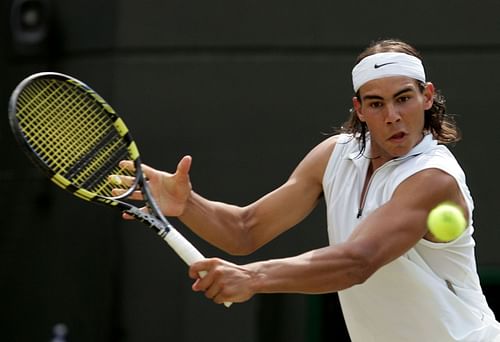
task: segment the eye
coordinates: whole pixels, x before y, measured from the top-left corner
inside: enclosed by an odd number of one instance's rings
[[[397,100],[399,103],[404,103],[410,100],[412,98],[408,95],[405,95],[398,97]]]
[[[383,105],[384,104],[380,101],[373,101],[368,104],[370,108],[377,109],[382,107]]]

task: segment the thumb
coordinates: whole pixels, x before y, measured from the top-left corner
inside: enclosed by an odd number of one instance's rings
[[[187,155],[183,157],[178,164],[176,172],[176,174],[185,175],[187,175],[189,172],[191,167],[192,161],[192,157],[188,155]]]

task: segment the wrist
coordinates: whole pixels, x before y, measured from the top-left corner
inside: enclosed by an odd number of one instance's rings
[[[267,293],[266,286],[267,280],[267,276],[265,270],[265,266],[266,260],[261,262],[256,262],[248,265],[250,270],[251,274],[250,288],[253,294],[263,293]]]
[[[195,201],[194,199],[195,195],[194,191],[192,190],[191,189],[185,200],[184,201],[183,205],[181,205],[181,209],[176,217],[182,220],[184,218],[189,215],[190,208],[192,207]]]

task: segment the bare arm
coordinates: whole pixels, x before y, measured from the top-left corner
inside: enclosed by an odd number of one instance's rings
[[[249,205],[241,207],[219,202],[210,201],[192,191],[182,214],[178,217],[196,233],[214,245],[233,254],[247,254],[257,249],[302,220],[316,205],[322,193],[322,179],[325,167],[334,147],[336,136],[326,140],[313,149],[301,162],[283,185]]]
[[[210,259],[193,265],[190,270],[191,277],[196,278],[196,272],[200,270],[209,270],[208,276],[195,282],[193,289],[197,291],[204,291],[206,296],[218,303],[229,300],[236,302],[246,300],[256,293],[291,292],[300,293],[321,293],[338,291],[363,282],[381,267],[402,255],[424,237],[430,238],[426,226],[427,213],[436,205],[446,200],[453,201],[462,206],[466,212],[465,204],[454,178],[439,170],[429,169],[415,174],[400,185],[393,195],[392,199],[362,221],[348,240],[344,243],[315,250],[294,257],[258,262],[242,266],[238,266],[216,259]],[[431,187],[433,191],[427,191]]]
[[[280,187],[247,206],[242,207],[206,199],[192,190],[189,174],[192,160],[189,156],[184,157],[178,164],[176,172],[172,174],[156,170],[143,164],[144,173],[147,177],[151,190],[163,213],[167,216],[176,216],[197,234],[210,243],[232,254],[249,254],[299,222],[315,207],[322,193],[322,179],[326,165],[335,145],[337,137],[330,137],[318,145],[302,160],[286,182]],[[137,191],[129,198],[138,200],[142,198],[141,192]],[[133,169],[133,163],[129,161],[124,161],[121,166]],[[133,184],[133,178],[122,177],[122,181],[128,184]],[[125,191],[116,189],[113,194],[118,195]],[[125,219],[132,219],[132,217],[124,214]]]

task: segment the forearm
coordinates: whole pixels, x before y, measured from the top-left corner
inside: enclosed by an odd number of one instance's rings
[[[192,191],[189,197],[185,207],[179,218],[196,233],[210,243],[232,254],[248,254],[259,248],[302,220],[316,205],[321,187],[316,183],[298,182],[291,178],[285,184],[254,202],[244,207],[237,206],[208,200]]]
[[[208,242],[217,247],[231,254],[247,254],[251,248],[251,239],[248,233],[249,227],[247,209],[233,205],[208,200],[192,191],[183,214],[178,218],[194,232]]]
[[[363,255],[352,250],[348,243],[315,250],[294,257],[258,262],[246,265],[253,275],[252,286],[254,293],[302,293],[313,294],[334,292],[348,288],[356,284],[362,283],[371,273],[368,259]]]
[[[373,269],[369,262],[368,254],[360,250],[354,244],[343,244],[315,250],[294,257],[257,262],[240,266],[218,258],[205,259],[191,265],[189,273],[191,278],[196,279],[192,290],[204,292],[205,296],[217,303],[230,302],[244,302],[256,294],[267,293],[295,293],[316,294],[334,292],[342,290],[363,282],[373,273]],[[199,279],[199,272],[207,272],[205,277]]]

